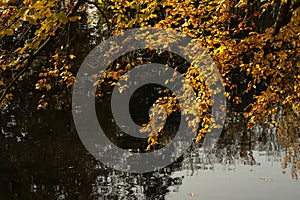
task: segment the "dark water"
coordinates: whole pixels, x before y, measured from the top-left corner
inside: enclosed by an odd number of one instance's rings
[[[190,150],[181,158],[171,165],[159,171],[145,174],[132,174],[113,170],[96,161],[83,146],[76,132],[69,106],[62,101],[52,101],[51,109],[44,111],[36,111],[35,106],[36,101],[34,97],[27,99],[22,99],[17,106],[8,106],[2,109],[1,115],[0,156],[0,194],[1,199],[133,199],[221,199],[226,200],[239,199],[299,199],[300,191],[300,184],[298,180],[299,172],[296,163],[300,153],[294,150],[286,167],[282,168],[284,164],[283,159],[289,153],[279,145],[275,131],[257,126],[251,134],[244,131],[245,124],[241,115],[229,117],[228,122],[224,129],[224,134],[214,151],[208,154],[204,154],[199,151],[199,144],[193,144]],[[111,135],[115,131],[111,126]],[[122,143],[129,143],[125,139]]]

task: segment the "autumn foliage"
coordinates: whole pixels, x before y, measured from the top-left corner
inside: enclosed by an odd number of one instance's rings
[[[102,34],[102,39],[131,28],[146,27],[153,27],[176,30],[191,37],[207,50],[215,62],[223,78],[226,89],[226,96],[231,107],[228,111],[233,111],[238,104],[249,120],[248,128],[252,128],[257,123],[264,123],[278,128],[278,134],[286,137],[295,138],[296,134],[285,130],[298,126],[300,111],[300,0],[205,0],[201,1],[189,0],[150,0],[139,1],[133,0],[105,0],[92,1],[26,0],[22,2],[13,0],[0,0],[0,26],[1,50],[0,59],[0,74],[1,104],[11,101],[15,85],[19,82],[26,79],[34,62],[39,56],[46,56],[47,64],[39,68],[38,79],[35,88],[46,93],[59,85],[61,89],[70,88],[73,84],[75,79],[72,70],[79,66],[73,66],[73,61],[79,55],[74,55],[68,38],[70,23],[96,23]],[[209,130],[208,125],[213,121],[209,114],[211,103],[208,96],[201,96],[202,101],[200,110],[205,110],[201,119],[201,127],[197,140],[200,141]],[[185,74],[200,95],[205,88],[201,76],[190,66]],[[171,97],[156,103],[171,109],[175,107],[165,105],[175,103]],[[117,71],[107,73],[106,79],[117,80],[120,75]],[[98,21],[84,16],[90,8],[97,10],[91,14],[97,16]],[[158,133],[152,135],[149,139],[150,146],[157,143]],[[116,68],[121,71],[130,69],[130,62],[128,62]],[[45,55],[45,48],[50,53]]]

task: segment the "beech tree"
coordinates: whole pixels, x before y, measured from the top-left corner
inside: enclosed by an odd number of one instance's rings
[[[176,30],[191,37],[207,50],[215,62],[223,78],[226,89],[226,95],[231,106],[240,108],[249,119],[248,128],[252,129],[255,123],[263,123],[267,125],[276,127],[279,135],[284,136],[285,140],[295,141],[297,134],[292,127],[297,128],[299,119],[300,109],[299,103],[300,89],[300,4],[300,0],[188,0],[184,1],[178,0],[146,0],[140,1],[132,0],[100,0],[96,1],[74,0],[65,1],[53,0],[24,0],[23,2],[14,0],[0,0],[0,35],[1,39],[0,72],[0,103],[4,104],[12,100],[14,87],[28,76],[31,66],[38,56],[43,54],[48,62],[38,73],[39,79],[34,88],[47,93],[59,84],[62,89],[70,88],[75,81],[72,62],[77,56],[72,53],[68,33],[69,24],[78,23],[83,20],[87,23],[96,23],[98,28],[101,32],[101,40],[128,29],[140,27],[153,27]],[[204,111],[200,121],[201,125],[197,139],[199,142],[209,130],[209,125],[212,120],[209,112],[211,105],[208,95],[201,97],[200,110]],[[185,76],[197,91],[205,90],[204,82],[191,65],[185,72]],[[128,70],[128,63],[118,63],[122,65],[115,71],[107,74],[106,79],[117,81],[121,72]],[[157,104],[161,104],[174,111],[174,98],[159,99]],[[98,10],[91,15],[97,16],[98,21],[84,17],[90,6]],[[158,132],[149,137],[149,147],[157,145]],[[44,102],[40,108],[45,108],[48,103]],[[44,55],[45,49],[51,54]]]

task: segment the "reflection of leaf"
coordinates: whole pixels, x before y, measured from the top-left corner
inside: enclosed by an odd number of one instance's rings
[[[189,193],[189,195],[193,197],[198,196],[196,193]]]
[[[274,181],[270,178],[259,178],[259,179],[265,181],[270,182]]]

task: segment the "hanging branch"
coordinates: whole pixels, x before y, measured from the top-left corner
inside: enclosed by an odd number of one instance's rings
[[[20,64],[21,63],[23,63],[21,69],[16,75],[13,79],[10,80],[6,87],[3,91],[0,97],[0,102],[2,102],[5,98],[7,94],[15,83],[29,68],[29,67],[35,59],[38,54],[48,45],[52,37],[50,35],[35,52],[28,57],[26,58],[21,62],[16,63],[13,67],[14,67]],[[68,12],[68,17],[73,15],[79,8],[84,2],[84,0],[78,0],[74,7]],[[59,23],[57,27],[55,28],[54,32],[56,33],[62,25],[62,23]]]

